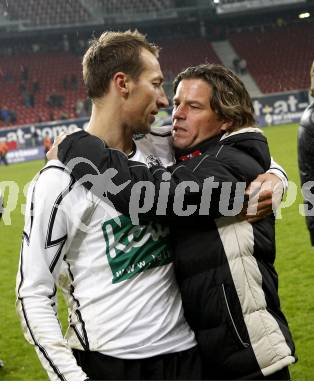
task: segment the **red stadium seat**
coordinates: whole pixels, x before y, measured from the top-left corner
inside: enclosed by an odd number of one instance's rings
[[[301,24],[270,28],[264,32],[260,31],[245,31],[238,33],[233,33],[228,37],[239,56],[246,59],[248,70],[254,78],[263,93],[269,93],[303,89],[309,89],[309,70],[313,60],[314,46],[314,32],[313,23]]]

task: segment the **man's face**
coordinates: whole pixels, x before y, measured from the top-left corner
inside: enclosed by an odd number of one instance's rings
[[[206,139],[210,138],[221,132],[221,130],[226,130],[227,126],[223,120],[219,120],[217,115],[212,109],[210,105],[211,93],[211,88],[208,83],[201,79],[183,79],[178,86],[173,101],[174,102],[172,115],[173,127],[173,143],[176,148],[182,149],[194,146]]]
[[[147,50],[143,48],[141,56],[144,69],[138,79],[130,81],[130,90],[128,98],[127,113],[127,121],[132,130],[144,133],[149,132],[151,127],[160,108],[167,107],[168,105],[168,100],[163,89],[163,77],[158,60],[154,55]]]

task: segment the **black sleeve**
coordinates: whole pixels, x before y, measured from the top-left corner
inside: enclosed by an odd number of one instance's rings
[[[145,222],[153,218],[163,222],[169,222],[182,216],[199,215],[209,215],[214,218],[224,215],[238,215],[242,208],[244,191],[248,181],[245,177],[210,155],[205,154],[188,162],[178,164],[167,169],[159,164],[149,168],[143,163],[129,160],[125,154],[117,150],[106,149],[103,142],[96,137],[84,132],[78,132],[67,137],[59,147],[59,157],[61,161],[69,166],[74,177],[99,197],[106,196],[113,204],[116,209],[126,215],[130,215],[133,223]],[[80,157],[86,160],[73,165],[72,159]],[[85,183],[87,177],[89,182]]]
[[[66,137],[64,141],[58,146],[58,156],[59,160],[69,167],[74,177],[78,180],[89,175],[97,175],[102,168],[102,160],[104,156],[104,151],[106,147],[105,143],[99,138],[91,135],[85,131],[81,130]],[[84,186],[89,189],[92,187],[92,183],[84,182]],[[106,166],[102,169],[105,170]]]

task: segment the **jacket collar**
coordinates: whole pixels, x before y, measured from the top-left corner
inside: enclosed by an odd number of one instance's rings
[[[219,141],[221,137],[221,134],[218,135],[203,141],[197,145],[194,146],[190,148],[183,149],[179,149],[175,148],[175,157],[177,161],[185,161],[193,158],[203,154],[205,152],[213,147],[215,147]]]

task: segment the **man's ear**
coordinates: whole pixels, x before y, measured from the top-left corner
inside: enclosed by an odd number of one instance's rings
[[[120,94],[124,97],[127,97],[129,93],[129,78],[125,73],[121,72],[118,72],[114,74],[113,79],[113,83],[115,87],[119,94]]]
[[[233,124],[233,121],[223,121],[222,125],[221,126],[221,130],[227,131],[232,128]]]

